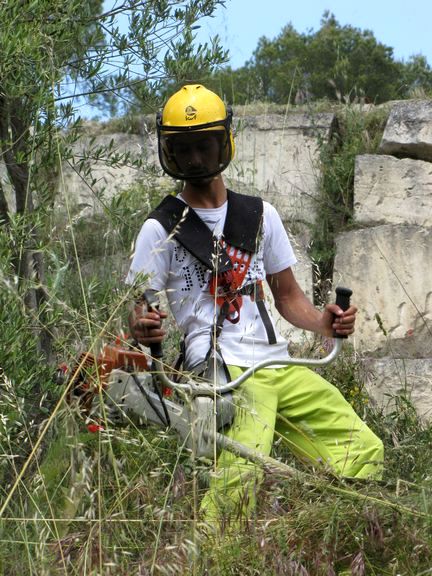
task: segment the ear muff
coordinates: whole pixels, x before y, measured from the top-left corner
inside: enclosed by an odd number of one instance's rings
[[[234,138],[231,126],[232,126],[233,111],[231,107],[232,106],[227,106],[227,118],[229,122],[229,138],[230,142],[231,150],[230,160],[233,160],[235,155],[235,145]]]

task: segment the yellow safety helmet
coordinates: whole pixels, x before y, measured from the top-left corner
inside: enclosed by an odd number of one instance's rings
[[[158,113],[156,121],[158,138],[158,149],[161,166],[166,173],[177,179],[190,180],[206,178],[214,176],[225,170],[234,155],[234,143],[231,130],[232,114],[231,108],[226,106],[218,95],[198,83],[184,86],[169,98],[164,107],[162,113]],[[202,154],[208,157],[208,162],[204,161],[198,170],[180,158],[179,147],[183,150],[189,143],[193,146],[202,146]],[[208,131],[216,139],[218,152],[216,156],[209,150],[207,155],[205,147],[209,145],[203,142]]]

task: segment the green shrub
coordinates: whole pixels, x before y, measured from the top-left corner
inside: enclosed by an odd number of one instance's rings
[[[318,304],[325,301],[333,273],[333,265],[335,253],[335,236],[353,226],[354,170],[356,156],[360,154],[372,154],[376,152],[384,129],[388,113],[386,107],[364,110],[352,104],[337,110],[338,130],[328,142],[319,137],[320,157],[320,170],[319,193],[316,209],[317,217],[311,229],[312,234],[310,255],[314,263],[315,285],[315,299]]]

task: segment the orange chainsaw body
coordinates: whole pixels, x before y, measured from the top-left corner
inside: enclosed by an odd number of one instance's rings
[[[145,353],[118,337],[114,343],[104,345],[100,354],[96,355],[89,352],[82,352],[79,356],[71,369],[64,365],[59,367],[59,373],[63,373],[63,377],[69,383],[73,380],[69,395],[69,401],[74,397],[79,397],[85,411],[90,409],[92,399],[95,394],[99,393],[100,389],[105,387],[109,376],[113,370],[120,369],[129,372],[140,372],[149,370],[150,366],[150,362]]]

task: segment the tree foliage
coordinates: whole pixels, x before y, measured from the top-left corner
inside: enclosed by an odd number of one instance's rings
[[[66,4],[59,0],[40,0],[36,2],[15,2],[9,0],[3,3],[0,33],[0,149],[15,204],[15,214],[2,186],[0,189],[0,221],[10,225],[11,218],[15,220],[13,229],[14,271],[19,281],[18,288],[23,290],[24,301],[41,335],[41,347],[49,358],[51,353],[49,328],[46,319],[48,300],[45,288],[45,270],[41,248],[42,238],[41,216],[49,204],[46,199],[52,194],[58,146],[58,132],[60,125],[55,103],[56,91],[59,83],[66,73],[67,64],[72,57],[81,58],[89,45],[99,41],[102,35],[93,24],[93,17],[101,10],[102,0],[87,2],[74,0]]]
[[[115,2],[105,13],[103,0],[4,0],[1,7],[0,34],[0,164],[7,176],[0,183],[0,223],[14,231],[1,237],[10,239],[9,247],[12,252],[13,273],[18,280],[17,289],[23,297],[32,320],[32,326],[41,336],[41,348],[50,359],[51,332],[49,317],[50,304],[45,271],[44,255],[50,243],[50,228],[55,196],[59,186],[58,179],[65,162],[81,174],[84,186],[92,186],[91,165],[96,156],[116,164],[129,161],[127,155],[119,155],[109,147],[105,150],[91,150],[78,159],[73,148],[80,136],[77,107],[87,101],[107,104],[114,113],[135,107],[154,107],[162,83],[167,80],[171,82],[206,73],[226,58],[216,39],[211,45],[194,45],[194,27],[199,19],[212,13],[221,0],[127,0]]]
[[[227,54],[221,47],[217,36],[208,43],[195,45],[195,30],[200,27],[197,23],[202,17],[211,16],[218,5],[224,5],[224,0],[129,0],[120,7],[104,14],[99,24],[106,35],[107,44],[89,59],[93,69],[87,80],[90,80],[90,101],[106,108],[113,116],[128,112],[153,112],[156,105],[172,86],[188,81],[196,81],[205,77],[218,65],[227,60]]]
[[[403,80],[402,93],[414,96],[432,93],[432,69],[424,55],[419,54],[411,56],[407,63],[403,67]]]
[[[252,58],[239,70],[224,70],[216,74],[215,85],[219,84],[229,100],[241,103],[253,100],[263,100],[278,103],[301,103],[312,100],[323,99],[351,102],[355,100],[378,103],[409,96],[414,89],[430,90],[432,85],[432,73],[426,59],[421,56],[412,57],[407,63],[395,61],[392,48],[378,41],[370,30],[361,30],[350,25],[341,26],[331,13],[325,11],[319,30],[300,33],[289,23],[273,41],[263,36],[259,41]]]

